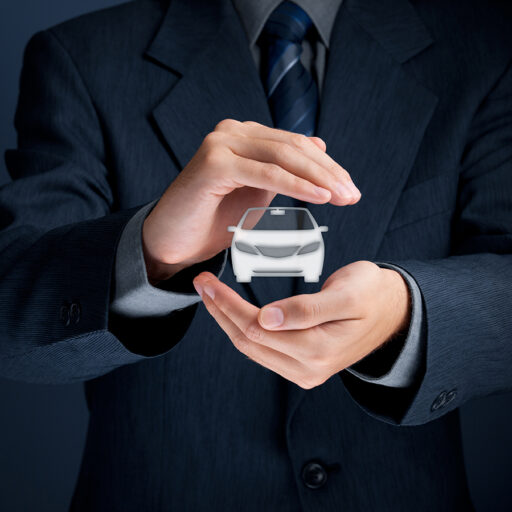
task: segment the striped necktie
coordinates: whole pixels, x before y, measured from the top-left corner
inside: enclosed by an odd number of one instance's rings
[[[314,25],[305,11],[296,4],[290,1],[283,1],[271,14],[264,27],[258,43],[261,49],[263,76],[263,81],[275,127],[311,136],[315,130],[318,102],[318,90],[314,79],[301,63],[302,43],[309,31],[314,30]]]

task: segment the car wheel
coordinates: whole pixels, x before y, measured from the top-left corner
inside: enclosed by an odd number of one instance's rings
[[[311,283],[315,282],[319,282],[319,276],[304,276],[304,282]]]
[[[237,282],[242,283],[250,283],[252,278],[251,276],[237,276],[236,278]]]

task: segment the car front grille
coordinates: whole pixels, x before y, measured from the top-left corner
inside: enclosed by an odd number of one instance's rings
[[[281,258],[291,256],[297,252],[300,247],[296,245],[294,246],[261,246],[259,245],[255,247],[260,251],[262,255],[269,257],[277,258]]]

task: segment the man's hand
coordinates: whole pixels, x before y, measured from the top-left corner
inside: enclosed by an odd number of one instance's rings
[[[254,206],[267,207],[278,193],[316,204],[330,203],[341,206],[357,203],[361,196],[347,172],[327,155],[325,143],[321,139],[267,127],[254,122],[242,122],[228,119],[219,123],[213,132],[207,135],[196,154],[169,187],[145,220],[142,237],[148,276],[151,282],[166,279],[181,269],[212,257],[228,247],[233,234],[227,232],[227,225],[236,225],[247,208]]]
[[[318,293],[300,295],[280,300],[267,305],[260,309],[241,298],[237,293],[208,272],[201,273],[194,280],[194,285],[209,312],[227,334],[237,349],[253,360],[303,388],[308,389],[320,385],[336,373],[352,365],[378,348],[393,336],[407,328],[410,321],[410,300],[407,284],[399,273],[393,270],[383,269],[368,261],[360,261],[341,268],[328,278]]]

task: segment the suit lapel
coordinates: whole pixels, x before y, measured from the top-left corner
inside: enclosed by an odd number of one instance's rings
[[[348,170],[362,193],[362,200],[356,206],[307,205],[318,223],[328,225],[330,230],[325,236],[326,250],[321,283],[337,269],[352,261],[375,258],[396,204],[412,167],[426,128],[437,104],[437,97],[405,71],[403,64],[431,44],[432,39],[408,2],[404,0],[345,0],[338,13],[332,34],[317,131],[317,135],[326,141],[328,154]],[[305,392],[300,388],[290,383],[289,419]],[[305,284],[299,280],[297,291],[303,293],[318,291],[321,284]]]
[[[270,126],[272,122],[264,91],[251,55],[246,37],[237,14],[229,0],[172,0],[161,27],[145,55],[171,69],[180,77],[169,93],[154,110],[153,116],[166,141],[182,168],[187,164],[199,147],[203,139],[221,119],[255,120]]]

